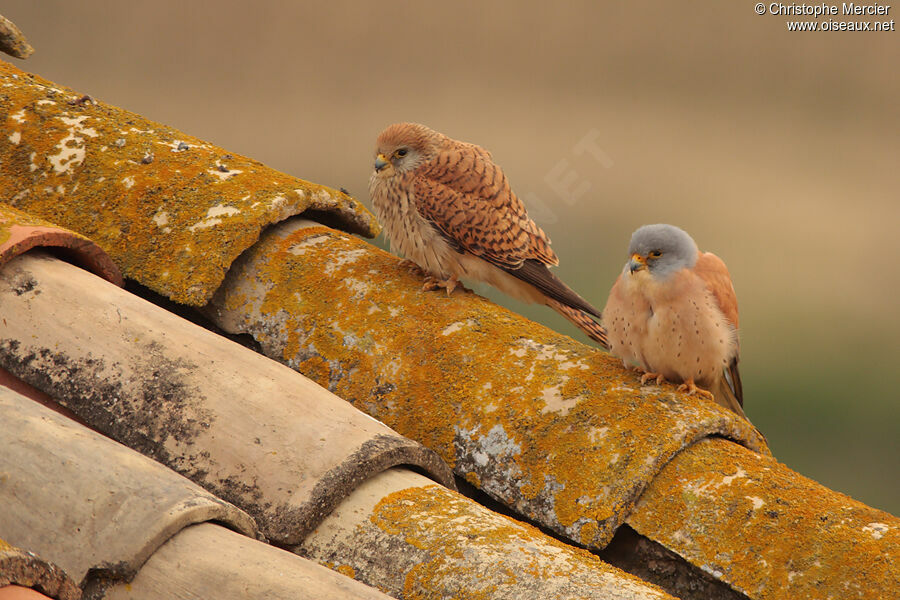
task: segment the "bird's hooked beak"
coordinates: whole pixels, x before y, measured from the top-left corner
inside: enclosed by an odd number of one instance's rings
[[[376,157],[374,165],[376,172],[381,172],[385,168],[391,164],[383,154],[379,153]]]
[[[635,252],[630,258],[628,266],[631,273],[635,273],[636,271],[645,270],[647,267],[647,258]]]

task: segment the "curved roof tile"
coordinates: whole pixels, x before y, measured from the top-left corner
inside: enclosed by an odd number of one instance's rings
[[[416,466],[444,485],[454,487],[452,472],[434,452],[402,436],[292,370],[58,260],[36,253],[15,258],[0,271],[0,302],[6,323],[0,333],[0,367],[48,394],[95,429],[163,463],[255,516],[266,536],[282,545],[296,543],[360,482],[398,463]],[[28,291],[20,294],[14,283],[24,278],[31,282]]]
[[[469,597],[469,590],[496,591],[499,598],[589,597],[601,589],[611,598],[669,598],[662,591],[609,565],[589,553],[552,540],[538,530],[500,516],[407,468],[384,470],[393,465],[424,465],[406,450],[437,456],[397,436],[379,435],[389,429],[289,369],[185,321],[59,260],[37,253],[15,258],[0,273],[0,299],[8,322],[0,342],[0,362],[47,391],[98,428],[155,457],[254,512],[271,537],[281,545],[298,542],[300,552],[377,587],[403,591],[395,585],[404,582],[422,591],[444,590],[443,597]],[[198,569],[240,570],[234,585],[216,588],[217,597],[224,597],[252,581],[274,592],[286,589],[268,574],[270,564],[287,561],[265,558],[263,549],[218,531],[207,537],[207,547],[183,530],[154,552],[127,592],[133,597],[149,597],[177,580],[179,589],[209,590]],[[329,556],[323,556],[322,533],[334,530],[334,521],[346,525],[343,540],[354,552],[326,543]],[[379,505],[370,527],[361,527],[347,514],[367,505]],[[17,296],[7,282],[24,274],[34,283],[29,291]],[[291,492],[304,503],[305,519],[294,520]],[[37,520],[44,511],[38,503],[17,507]],[[90,528],[104,541],[110,531],[97,524]],[[0,460],[20,461],[20,454],[3,452]],[[464,544],[446,556],[448,539]],[[259,577],[252,577],[256,563],[267,565]],[[94,470],[107,470],[107,461],[101,456]],[[27,428],[18,427],[15,435],[30,439]],[[217,562],[238,554],[244,562]],[[448,469],[443,467],[447,483],[453,483]],[[58,522],[44,524],[59,533]],[[384,484],[399,477],[400,486]],[[102,526],[106,511],[98,510]],[[139,475],[150,486],[152,477]],[[422,565],[423,548],[429,564]],[[90,322],[78,317],[90,313]]]
[[[256,526],[249,516],[168,469],[6,388],[0,388],[0,439],[16,441],[5,445],[0,461],[8,482],[0,487],[0,530],[11,543],[28,548],[53,561],[83,586],[93,579],[106,581],[129,580],[152,553],[164,542],[187,525],[210,520],[224,523],[245,534],[256,535]],[[53,485],[53,493],[48,493],[48,485]]]
[[[620,361],[532,323],[470,293],[452,295],[422,294],[420,284],[398,267],[396,258],[344,233],[308,221],[292,220],[268,230],[257,244],[238,260],[207,311],[228,332],[253,334],[267,355],[286,362],[362,409],[441,453],[458,474],[524,515],[584,545],[605,547],[653,476],[680,450],[709,435],[726,436],[759,451],[767,451],[763,437],[745,420],[702,399],[676,394],[672,388],[641,387],[633,374],[623,372]]]
[[[891,589],[900,594],[900,519],[861,503],[798,474],[770,457],[762,456],[720,439],[707,439],[677,455],[654,480],[627,520],[642,535],[658,541],[753,599],[836,597],[847,600],[875,598]]]
[[[105,252],[90,240],[79,234],[59,227],[0,202],[0,267],[16,256],[35,248],[61,249],[65,255],[77,264],[117,285],[122,285],[122,277],[117,267]]]
[[[104,600],[155,600],[174,597],[181,598],[229,600],[265,599],[270,600],[292,600],[305,598],[353,600],[391,600],[388,596],[379,591],[313,562],[272,546],[264,544],[211,523],[202,523],[184,529],[164,543],[148,560],[130,583],[114,586],[105,593]]]
[[[298,218],[272,229],[236,264],[207,310],[227,331],[252,333],[267,355],[285,361],[399,431],[440,452],[458,474],[516,511],[580,544],[601,549],[625,520],[643,534],[669,548],[715,578],[755,598],[792,598],[828,592],[838,598],[848,585],[871,597],[900,577],[900,564],[878,557],[895,555],[897,518],[854,502],[797,474],[770,457],[762,437],[743,420],[705,400],[676,393],[673,387],[639,386],[638,378],[614,358],[511,314],[470,293],[456,294],[421,293],[421,283],[400,267],[397,259],[353,237]],[[822,523],[846,520],[850,503],[857,526],[833,528]],[[846,571],[840,564],[845,555],[866,569]],[[807,565],[809,570],[793,572],[790,565]],[[751,557],[771,553],[765,564]],[[778,518],[766,514],[775,505]]]
[[[455,492],[430,483],[410,472],[392,469],[365,483],[339,506],[297,549],[299,553],[333,565],[338,571],[353,574],[399,598],[490,598],[494,600],[601,598],[605,600],[675,600],[659,588],[609,565],[590,552],[553,539],[534,527],[496,513]]]
[[[305,211],[324,213],[346,230],[370,236],[379,233],[377,222],[361,204],[346,194],[275,171],[269,167],[133,113],[99,102],[75,102],[82,95],[22,71],[0,60],[0,122],[7,133],[0,137],[0,196],[17,207],[89,236],[115,260],[125,276],[183,304],[202,305],[213,294],[233,260],[256,240],[264,227]]]
[[[16,585],[25,588],[31,588],[57,600],[78,600],[81,596],[81,591],[63,570],[55,565],[39,558],[34,554],[12,546],[0,539],[0,588],[9,585]]]

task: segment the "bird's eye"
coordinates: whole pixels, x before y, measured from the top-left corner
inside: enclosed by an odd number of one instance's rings
[[[408,151],[406,148],[401,148],[397,150],[396,150],[394,154],[394,156],[398,158],[402,158],[407,155]]]
[[[651,258],[659,258],[662,254],[662,252],[658,250],[654,250],[649,253],[648,257]]]

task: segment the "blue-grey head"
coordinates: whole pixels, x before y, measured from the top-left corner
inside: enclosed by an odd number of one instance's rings
[[[643,225],[633,233],[628,251],[630,258],[625,268],[632,274],[645,270],[656,279],[664,279],[683,268],[692,268],[696,262],[698,254],[697,244],[686,232],[679,228],[668,224]]]

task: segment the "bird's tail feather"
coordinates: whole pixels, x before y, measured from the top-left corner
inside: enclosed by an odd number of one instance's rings
[[[740,402],[724,376],[719,379],[716,385],[709,390],[713,395],[716,403],[731,410],[747,420],[749,420],[743,410]]]
[[[600,344],[603,349],[609,350],[609,344],[606,330],[590,316],[584,311],[571,307],[549,297],[546,304],[555,310],[569,321],[588,335],[591,339]]]

